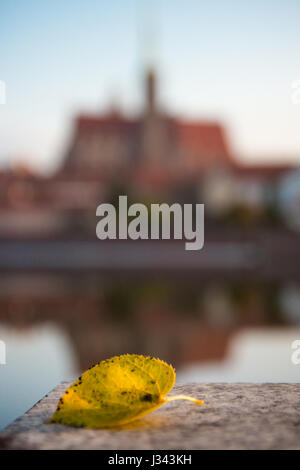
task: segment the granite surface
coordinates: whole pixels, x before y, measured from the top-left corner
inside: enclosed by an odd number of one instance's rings
[[[176,449],[300,449],[300,384],[257,384],[189,383],[176,385],[171,394],[186,394],[205,400],[205,405],[200,407],[184,401],[171,402],[147,416],[122,428],[103,430],[87,430],[46,423],[56,408],[58,400],[69,384],[62,383],[39,402],[34,407],[13,423],[0,434],[0,448],[5,449],[109,449],[115,450],[124,449],[155,449],[159,450]]]

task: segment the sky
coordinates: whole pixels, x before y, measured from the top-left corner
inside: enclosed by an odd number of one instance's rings
[[[0,0],[0,80],[6,84],[6,104],[0,104],[0,166],[10,165],[22,161],[41,171],[52,170],[59,165],[71,135],[74,116],[80,111],[103,112],[116,101],[123,111],[131,115],[140,111],[143,104],[143,75],[147,65],[154,65],[157,71],[161,105],[171,113],[189,119],[217,120],[225,125],[231,147],[238,158],[250,162],[300,162],[300,27],[300,0],[211,0],[206,2],[198,0],[50,0]]]

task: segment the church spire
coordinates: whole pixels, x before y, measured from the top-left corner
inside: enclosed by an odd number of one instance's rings
[[[155,112],[156,106],[156,79],[154,70],[150,67],[147,71],[146,76],[146,107],[147,113],[152,114]]]
[[[139,3],[140,7],[140,14],[141,18],[140,25],[140,39],[139,43],[141,48],[143,74],[145,103],[145,110],[147,114],[154,114],[157,109],[157,98],[156,75],[155,70],[158,66],[158,42],[159,38],[157,21],[158,17],[158,7],[157,0],[150,1],[144,0]]]

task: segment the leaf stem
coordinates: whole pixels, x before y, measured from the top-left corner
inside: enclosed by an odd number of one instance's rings
[[[204,403],[204,401],[195,399],[195,398],[184,395],[175,395],[177,396],[168,397],[167,396],[166,401],[169,402],[176,400],[186,400],[194,403],[198,405],[203,405]]]

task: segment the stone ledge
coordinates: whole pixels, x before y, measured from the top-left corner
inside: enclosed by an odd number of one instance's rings
[[[171,449],[300,449],[300,384],[221,384],[189,383],[176,385],[171,394],[188,394],[205,400],[205,405],[200,407],[181,401],[171,402],[140,420],[128,425],[122,429],[96,430],[77,429],[60,425],[44,423],[55,410],[58,400],[69,384],[62,383],[39,402],[34,407],[13,423],[0,434],[0,448],[13,449],[96,449],[118,450],[125,449],[131,450],[150,449],[164,450]]]

